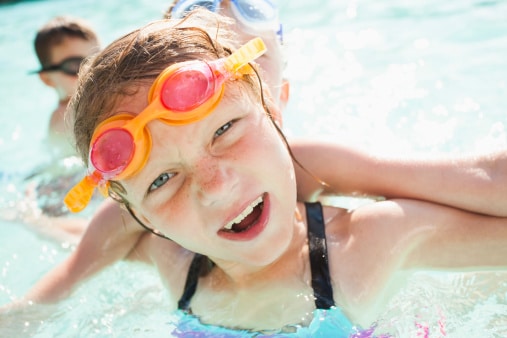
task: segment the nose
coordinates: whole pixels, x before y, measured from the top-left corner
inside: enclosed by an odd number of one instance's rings
[[[192,182],[194,189],[199,199],[203,205],[207,206],[228,201],[227,196],[231,196],[238,182],[238,178],[236,172],[227,161],[209,154],[201,157],[199,161],[195,164]]]

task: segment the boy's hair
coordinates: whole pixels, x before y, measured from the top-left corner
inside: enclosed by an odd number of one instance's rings
[[[47,67],[52,63],[51,54],[53,47],[62,43],[65,38],[72,37],[94,42],[98,44],[98,36],[91,26],[85,20],[69,16],[57,16],[49,21],[40,28],[37,33],[34,42],[35,51],[38,59],[42,67]]]

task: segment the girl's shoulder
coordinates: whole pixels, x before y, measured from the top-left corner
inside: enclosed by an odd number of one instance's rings
[[[326,226],[326,239],[329,245],[335,244],[341,247],[345,242],[349,246],[365,246],[372,245],[378,248],[382,248],[395,246],[401,240],[411,236],[413,237],[413,233],[419,231],[421,215],[432,211],[431,206],[419,201],[405,200],[388,200],[378,201],[362,205],[356,208],[348,209],[331,206],[323,206],[323,216]],[[417,236],[412,239],[415,240]]]
[[[172,299],[178,300],[183,291],[189,268],[195,253],[189,251],[171,240],[162,238],[146,231],[140,239],[129,258],[135,260],[143,261],[153,266],[157,269],[163,283],[166,287]]]

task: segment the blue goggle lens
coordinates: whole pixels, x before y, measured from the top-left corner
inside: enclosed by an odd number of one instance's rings
[[[277,16],[276,6],[268,0],[231,0],[232,4],[240,15],[242,19],[253,23],[258,22],[275,21]],[[198,7],[203,7],[213,12],[217,12],[218,11],[221,0],[183,0],[177,2],[171,12],[171,17],[176,18],[184,18],[188,12]]]
[[[260,0],[256,1],[246,0],[232,0],[238,10],[243,18],[249,21],[255,22],[259,22],[272,21],[276,19],[276,7],[272,3],[267,0]]]
[[[173,8],[171,12],[171,18],[184,18],[187,14],[189,12],[198,7],[203,7],[215,13],[218,9],[218,5],[220,2],[220,0],[211,1],[211,0],[206,1],[204,0],[198,1],[200,0],[183,0],[178,2]]]

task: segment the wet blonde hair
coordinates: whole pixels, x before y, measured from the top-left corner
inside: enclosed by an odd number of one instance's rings
[[[70,119],[73,124],[77,151],[87,166],[91,138],[96,128],[101,122],[115,114],[114,107],[122,98],[136,93],[139,87],[151,85],[154,80],[164,69],[172,64],[192,60],[202,60],[209,61],[228,56],[237,46],[232,39],[234,32],[228,29],[231,20],[203,9],[197,9],[183,20],[174,20],[168,19],[153,22],[114,41],[99,54],[83,66],[83,71],[80,75],[78,88],[69,105]],[[256,76],[246,75],[239,82],[246,84],[259,94],[260,83]]]

